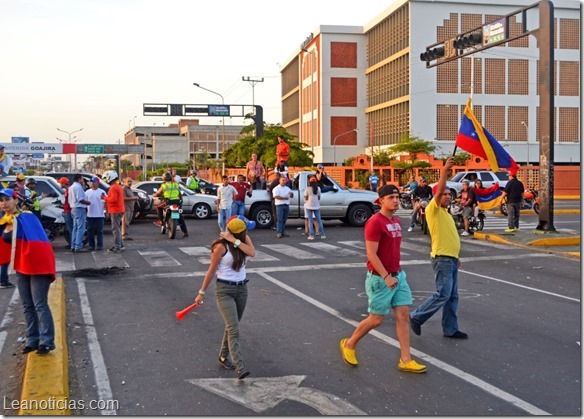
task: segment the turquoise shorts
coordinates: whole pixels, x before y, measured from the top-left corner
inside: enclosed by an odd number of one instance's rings
[[[389,309],[398,306],[408,306],[413,304],[412,293],[406,279],[406,273],[402,269],[397,276],[398,284],[394,289],[390,289],[386,284],[382,277],[374,274],[368,271],[366,277],[365,288],[368,299],[368,312],[372,314],[381,315],[388,315]]]

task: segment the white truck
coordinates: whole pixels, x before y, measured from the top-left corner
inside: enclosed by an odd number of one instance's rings
[[[380,208],[373,202],[379,197],[377,193],[369,191],[343,188],[329,176],[328,180],[333,188],[333,190],[321,194],[320,202],[322,219],[338,219],[353,226],[362,226]],[[247,218],[256,222],[257,228],[270,228],[274,222],[272,211],[272,198],[268,190],[254,190],[251,197],[246,196],[245,203],[245,213]],[[304,218],[304,191],[308,184],[309,176],[315,176],[315,172],[307,171],[302,171],[297,173],[293,179],[291,188],[294,194],[290,204],[289,218]]]
[[[468,180],[471,187],[474,187],[474,182],[478,179],[482,180],[483,187],[487,188],[492,186],[494,183],[499,182],[500,189],[504,189],[508,181],[509,172],[503,171],[496,172],[485,170],[481,170],[479,171],[465,171],[457,173],[447,181],[446,187],[450,189],[453,196],[458,196],[462,189],[462,184],[463,180]],[[433,188],[436,184],[435,183],[428,185]]]

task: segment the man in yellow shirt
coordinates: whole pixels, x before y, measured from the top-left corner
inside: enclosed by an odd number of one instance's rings
[[[459,259],[460,245],[460,240],[456,226],[452,217],[447,209],[452,199],[450,192],[446,187],[446,182],[455,161],[451,156],[446,162],[437,185],[434,197],[427,206],[425,215],[431,237],[431,249],[432,267],[435,275],[436,293],[431,296],[410,314],[410,323],[412,331],[417,335],[421,335],[421,326],[439,310],[443,309],[442,322],[443,335],[448,338],[461,339],[467,339],[468,335],[458,329],[457,311],[459,298],[458,293],[458,269],[462,266]]]

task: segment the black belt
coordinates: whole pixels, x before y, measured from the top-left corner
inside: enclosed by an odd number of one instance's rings
[[[242,281],[229,281],[221,279],[220,279],[215,280],[219,283],[221,283],[234,286],[240,286],[245,284],[250,281],[247,279],[246,279]]]
[[[398,277],[397,276],[401,270],[399,271],[387,273],[390,275],[388,276],[396,277]],[[382,277],[375,271],[371,270],[367,271],[374,275]]]
[[[451,259],[456,260],[458,260],[458,258],[446,255],[435,255],[434,258],[442,257]]]

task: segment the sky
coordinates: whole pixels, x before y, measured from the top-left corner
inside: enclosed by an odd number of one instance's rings
[[[281,123],[281,96],[280,69],[296,52],[302,42],[321,25],[366,25],[391,4],[394,0],[297,0],[289,3],[275,0],[223,1],[171,0],[19,0],[2,2],[0,8],[0,54],[3,64],[0,68],[0,142],[10,142],[13,136],[30,137],[31,142],[59,143],[57,138],[68,141],[70,134],[59,132],[57,128],[70,133],[75,142],[89,144],[123,142],[124,134],[133,126],[177,123],[178,117],[143,117],[143,103],[221,104],[220,96],[192,86],[194,82],[223,96],[226,104],[254,104],[263,106],[265,123]],[[220,118],[200,117],[200,124],[220,124]],[[226,118],[225,124],[242,125],[243,118]],[[241,77],[264,80],[253,87]]]

